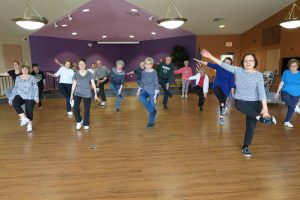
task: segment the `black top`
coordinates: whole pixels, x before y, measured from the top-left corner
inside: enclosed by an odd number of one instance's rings
[[[15,82],[17,76],[21,75],[21,72],[18,74],[15,73],[15,70],[10,70],[6,72],[12,77],[13,83]]]
[[[142,73],[144,69],[143,69],[139,67],[140,68],[138,68],[134,70],[134,74],[137,76],[137,80],[141,80]]]
[[[45,78],[45,76],[43,72],[41,71],[40,71],[36,74],[33,70],[31,74],[32,75],[36,78],[36,79],[38,86],[39,89],[44,89],[44,86],[43,81]]]

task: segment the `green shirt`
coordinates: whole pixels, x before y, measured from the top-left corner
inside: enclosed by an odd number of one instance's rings
[[[168,64],[161,62],[163,63],[160,63],[157,69],[159,79],[168,79],[168,82],[171,83],[173,79],[174,73],[174,65],[171,63],[167,65]]]

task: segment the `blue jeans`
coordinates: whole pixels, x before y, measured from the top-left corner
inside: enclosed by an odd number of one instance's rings
[[[154,94],[150,94],[143,89],[140,92],[139,99],[143,104],[147,110],[149,114],[149,122],[150,124],[154,124],[155,120],[155,117],[156,105],[155,105],[153,97],[154,97]],[[149,101],[148,99],[149,97]]]
[[[163,103],[163,105],[167,105],[168,103],[168,99],[169,95],[171,97],[172,95],[170,91],[169,92],[170,86],[169,84],[169,89],[167,89],[166,84],[170,81],[167,79],[161,79],[160,78],[159,83],[161,86],[164,92]]]
[[[288,108],[285,120],[283,121],[286,122],[290,122],[290,121],[295,110],[297,104],[299,100],[300,96],[293,96],[288,93],[284,91],[282,91],[281,94],[281,96],[283,100],[288,106]]]
[[[112,82],[110,84],[110,88],[112,91],[116,96],[116,109],[120,109],[121,99],[124,97],[120,94],[119,96],[118,92],[121,86],[121,84],[117,84]]]

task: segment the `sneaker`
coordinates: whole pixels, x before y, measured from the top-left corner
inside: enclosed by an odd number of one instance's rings
[[[71,112],[67,112],[68,116],[73,116],[73,112],[69,111]]]
[[[147,126],[147,128],[150,128],[154,126],[154,123],[149,123]]]
[[[42,108],[42,106],[40,106],[39,105],[38,110],[41,110]]]
[[[173,97],[173,94],[169,92],[168,96],[171,98]]]
[[[276,124],[277,123],[275,118],[276,117],[272,116],[269,118],[265,117],[264,119],[264,117],[260,117],[259,121],[263,123],[270,124]]]
[[[105,106],[106,102],[104,101],[102,101],[101,104],[101,106]]]
[[[166,105],[164,105],[164,110],[168,110],[168,106]]]
[[[226,106],[222,106],[221,111],[221,115],[225,116],[227,113],[227,107]]]
[[[289,122],[284,122],[284,126],[289,128],[293,128],[294,126]]]
[[[199,111],[202,112],[203,112],[203,108],[201,107],[199,107]]]
[[[219,119],[219,124],[222,125],[226,124],[225,123],[224,119],[222,118]]]
[[[186,97],[183,95],[182,94],[181,99],[184,99]]]
[[[117,108],[116,111],[119,112],[120,112],[120,109]]]
[[[29,123],[27,125],[27,132],[32,132],[32,125],[33,124]]]
[[[76,129],[79,130],[82,126],[82,122],[84,121],[79,122],[81,123],[76,123]]]
[[[84,130],[88,130],[89,128],[89,126],[84,126]]]
[[[188,97],[189,96],[185,95],[185,98],[188,99]]]
[[[21,119],[20,120],[20,126],[23,126],[27,124],[30,120],[27,118],[23,118]]]
[[[242,151],[244,155],[244,156],[249,157],[251,156],[251,152],[249,148],[248,147],[244,147],[243,146]]]
[[[299,114],[300,114],[300,107],[297,105],[296,104],[295,112]]]

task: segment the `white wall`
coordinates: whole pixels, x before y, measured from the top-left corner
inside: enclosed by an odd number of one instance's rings
[[[26,37],[25,36],[17,35],[9,35],[0,33],[0,72],[6,71],[12,67],[12,65],[8,66],[5,66],[5,59],[3,53],[2,45],[5,44],[21,45],[22,51],[23,63],[31,63],[31,58],[30,51],[29,40],[25,41],[22,39]]]

